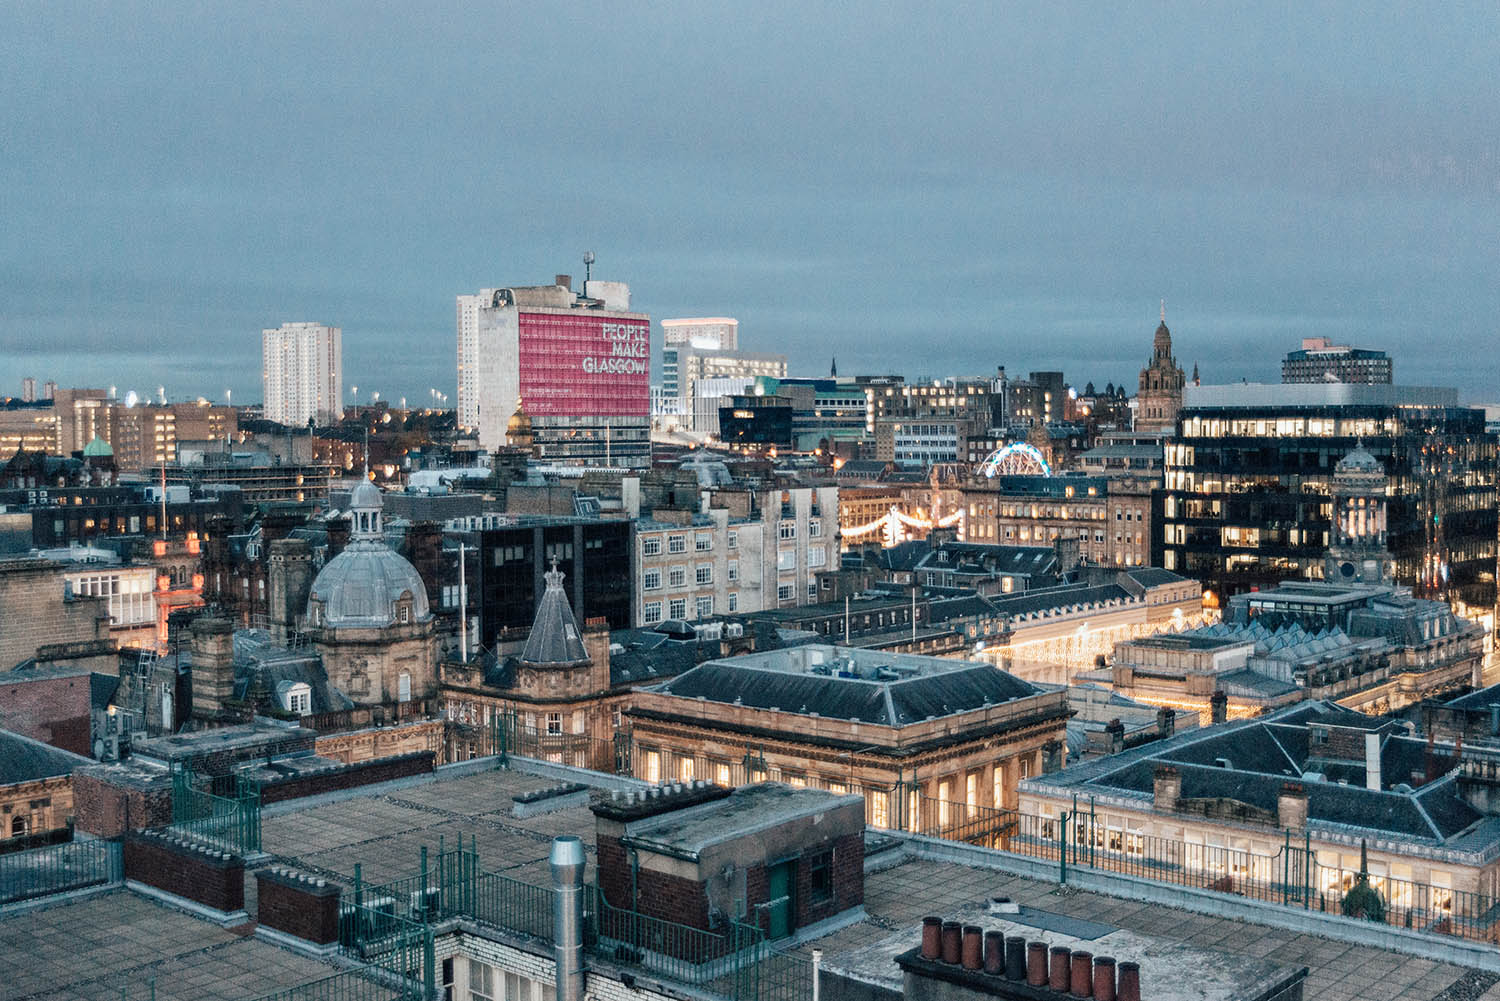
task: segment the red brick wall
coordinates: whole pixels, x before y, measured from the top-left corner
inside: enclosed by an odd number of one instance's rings
[[[185,843],[155,832],[132,832],[126,836],[124,847],[124,878],[145,884],[216,910],[230,912],[244,908],[244,860],[228,853],[214,851]]]
[[[617,838],[600,835],[596,839],[597,874],[596,880],[608,903],[617,908],[630,908],[630,880],[628,856]]]
[[[821,851],[813,851],[803,857],[797,867],[796,884],[796,927],[802,927],[827,918],[863,903],[863,834],[853,834],[837,839],[832,845],[831,868],[832,895],[824,901],[814,901],[812,891],[812,861]]]
[[[339,908],[342,886],[287,869],[264,869],[256,872],[258,920],[260,924],[303,940],[321,945],[337,942],[339,933]]]
[[[365,762],[342,766],[314,774],[288,777],[262,786],[262,804],[268,804],[433,772],[435,765],[435,752],[421,751]]]
[[[85,756],[91,756],[90,677],[87,673],[74,676],[17,681],[7,677],[0,685],[0,727]]]
[[[76,770],[73,775],[75,829],[103,838],[118,838],[128,831],[164,826],[171,823],[172,813],[170,780],[164,777],[159,787],[144,787],[112,781],[112,766],[95,766]]]
[[[648,916],[709,930],[708,900],[704,885],[696,881],[649,870],[643,867],[636,875],[636,900],[638,912]],[[631,906],[631,875],[628,855],[617,839],[601,836],[597,842],[598,880],[608,902],[615,907],[628,910]]]
[[[831,898],[815,902],[811,888],[812,860],[830,845],[811,850],[798,861],[795,874],[795,926],[800,928],[863,904],[863,836],[861,831],[840,837],[831,844]],[[640,913],[704,929],[710,929],[708,896],[702,883],[641,868],[635,882]],[[600,836],[597,840],[598,882],[609,904],[622,909],[631,907],[631,876],[627,852],[616,837]],[[745,869],[746,922],[766,928],[765,911],[756,907],[769,901],[769,875],[763,863]]]

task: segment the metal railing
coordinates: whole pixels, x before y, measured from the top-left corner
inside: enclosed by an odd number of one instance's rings
[[[259,788],[255,783],[239,779],[235,781],[232,795],[220,795],[196,786],[194,773],[186,767],[174,767],[172,774],[173,782],[171,831],[213,847],[242,855],[259,853],[261,849],[261,805]]]
[[[739,999],[755,996],[750,988],[753,971],[746,972],[766,955],[766,935],[757,927],[732,920],[724,922],[718,930],[705,930],[611,905],[597,887],[590,887],[585,949],[619,965],[634,966],[682,983],[697,984],[729,980],[728,996]]]
[[[1493,942],[1500,933],[1500,897],[1403,879],[1381,874],[1366,874],[1364,882],[1379,900],[1371,909],[1350,894],[1362,881],[1358,870],[1321,863],[1308,833],[1280,832],[1283,844],[1273,854],[1158,837],[1105,824],[1094,809],[1083,805],[1054,817],[1014,813],[1015,825],[1003,846],[1012,852],[1059,863],[1059,881],[1066,883],[1068,867],[1117,872],[1173,884],[1246,897],[1283,906],[1353,916],[1425,932]],[[964,810],[964,804],[950,804],[950,810]]]
[[[553,942],[553,890],[549,887],[536,886],[496,873],[486,873],[475,877],[471,894],[472,904],[465,912],[475,920],[539,939],[549,943]]]
[[[399,985],[394,985],[369,970],[359,969],[346,971],[259,997],[254,1001],[401,1001],[413,997],[410,991]]]
[[[0,855],[0,906],[100,885],[114,885],[123,882],[122,843],[102,840],[84,840]]]

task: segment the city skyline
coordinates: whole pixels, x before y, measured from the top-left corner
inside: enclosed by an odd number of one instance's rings
[[[1494,11],[1394,14],[1378,22],[1353,5],[1233,15],[1154,8],[985,12],[962,20],[898,11],[860,19],[777,9],[739,23],[688,5],[604,23],[534,13],[365,19],[357,43],[346,38],[347,11],[183,15],[122,8],[81,19],[40,7],[19,15],[0,77],[10,100],[0,116],[11,149],[0,175],[12,195],[10,236],[0,239],[0,353],[19,377],[203,396],[254,398],[258,330],[299,319],[341,326],[348,341],[347,382],[418,402],[434,387],[454,398],[453,297],[478,288],[581,272],[584,249],[598,254],[594,276],[631,283],[639,311],[660,317],[732,314],[760,349],[787,353],[793,373],[887,370],[889,345],[921,348],[923,375],[1060,368],[1082,380],[1131,381],[1163,296],[1183,363],[1200,363],[1206,381],[1275,380],[1274,359],[1313,335],[1390,351],[1401,382],[1457,385],[1466,400],[1493,401],[1498,363],[1464,349],[1493,337],[1500,299],[1491,271],[1500,165],[1485,138],[1500,99],[1486,60]],[[523,37],[526,46],[472,41]]]

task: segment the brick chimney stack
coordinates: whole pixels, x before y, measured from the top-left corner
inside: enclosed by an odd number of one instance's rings
[[[1302,783],[1284,782],[1278,794],[1277,803],[1277,822],[1280,827],[1294,831],[1300,831],[1306,829],[1308,808],[1308,795]]]
[[[215,719],[233,694],[234,672],[233,624],[227,618],[201,617],[192,622],[190,638],[192,694],[192,716],[201,719]]]
[[[1154,771],[1153,804],[1156,810],[1169,813],[1176,812],[1180,801],[1182,785],[1180,772],[1176,767],[1169,765],[1158,765]]]

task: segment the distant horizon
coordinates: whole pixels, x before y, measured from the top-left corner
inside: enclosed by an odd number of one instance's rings
[[[951,13],[916,5],[846,12],[772,3],[736,12],[673,0],[609,18],[583,8],[371,11],[353,3],[181,9],[127,2],[95,9],[33,4],[15,11],[0,66],[7,222],[0,239],[0,394],[19,394],[21,376],[217,400],[260,396],[260,331],[289,319],[329,323],[344,330],[346,383],[413,401],[436,387],[456,403],[455,296],[581,272],[583,252],[595,252],[594,277],[629,282],[637,310],[660,318],[736,316],[745,350],[786,353],[794,373],[901,371],[911,376],[1061,370],[1075,383],[1137,382],[1164,297],[1179,364],[1210,382],[1276,381],[1281,357],[1311,335],[1390,353],[1400,384],[1452,386],[1474,403],[1500,399],[1495,233],[1500,233],[1500,80],[1492,71],[1500,8],[1372,11],[1351,1],[1229,11],[1146,1],[1121,7],[1009,4]]]

